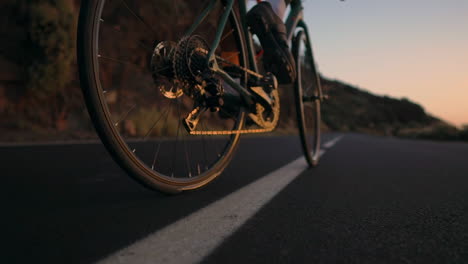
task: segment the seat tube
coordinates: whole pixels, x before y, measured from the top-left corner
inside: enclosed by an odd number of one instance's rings
[[[214,40],[210,48],[209,55],[208,53],[209,62],[210,62],[216,59],[215,58],[214,54],[221,40],[223,32],[230,14],[232,12],[233,4],[235,0],[226,0],[226,7],[221,17],[220,22],[218,26]]]
[[[248,27],[246,20],[247,9],[246,2],[245,0],[238,0],[239,2],[239,8],[241,19],[241,26],[242,24],[243,31],[247,46],[248,58],[250,67],[253,71],[258,72],[258,69],[255,57],[254,56],[255,52],[253,39]]]

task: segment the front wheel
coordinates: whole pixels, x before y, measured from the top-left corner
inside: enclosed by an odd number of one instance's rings
[[[209,44],[213,41],[220,17],[226,6],[219,0],[191,37],[185,34],[210,1],[168,0],[83,0],[80,15],[78,35],[78,54],[80,77],[83,92],[90,115],[101,140],[118,164],[131,176],[148,187],[165,192],[173,193],[199,188],[216,178],[230,162],[239,140],[239,133],[208,135],[210,131],[236,131],[242,128],[244,121],[244,113],[240,107],[222,117],[219,113],[208,111],[194,111],[205,102],[200,99],[203,92],[200,85],[194,85],[201,72],[205,72],[204,63]],[[215,55],[240,66],[246,67],[244,39],[237,16],[232,12]],[[214,75],[211,80],[215,89],[222,89],[223,93],[238,96],[235,91]],[[186,119],[194,114],[198,114],[196,129],[202,134],[194,135],[186,129]],[[233,76],[241,84],[247,81],[244,76]]]
[[[310,41],[305,30],[301,28],[297,32],[293,42],[293,54],[296,62],[297,78],[294,85],[296,105],[297,118],[303,152],[309,166],[313,167],[318,165],[320,154],[320,125],[321,121],[320,102],[321,89],[319,76],[317,72],[314,60]]]

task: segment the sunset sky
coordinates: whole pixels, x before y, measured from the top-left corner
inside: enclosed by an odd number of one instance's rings
[[[316,58],[321,73],[327,77],[344,81],[376,94],[397,97],[405,97],[422,105],[427,112],[456,125],[468,124],[468,0],[462,0],[348,0],[344,2],[337,0],[306,0],[304,4],[306,20],[311,31]]]

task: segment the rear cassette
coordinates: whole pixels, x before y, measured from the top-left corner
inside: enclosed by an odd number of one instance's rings
[[[198,88],[202,85],[204,80],[212,77],[212,73],[207,64],[207,56],[209,52],[209,47],[205,40],[199,36],[195,35],[194,36],[186,37],[179,41],[175,50],[173,58],[173,66],[175,78],[177,80],[181,83],[183,89],[186,94],[192,96],[198,92]]]

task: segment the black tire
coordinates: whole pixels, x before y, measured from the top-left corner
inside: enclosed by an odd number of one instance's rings
[[[196,16],[204,7],[202,1],[177,1],[177,12],[183,13],[183,18],[167,13],[174,9],[167,9],[172,1],[166,0],[154,1],[138,0],[128,1],[83,0],[80,12],[77,48],[81,85],[88,110],[94,125],[103,143],[114,159],[129,175],[151,189],[169,193],[175,193],[202,187],[220,175],[232,158],[239,141],[239,134],[224,136],[190,136],[182,124],[181,118],[186,116],[191,107],[191,98],[185,95],[175,98],[169,98],[160,91],[168,88],[152,77],[151,56],[157,43],[164,41],[180,41],[181,33],[192,24],[187,20]],[[203,130],[214,130],[218,129],[233,130],[240,129],[244,123],[244,113],[240,109],[228,120],[208,111],[201,117],[199,127]],[[230,27],[235,30],[229,39],[234,39],[241,65],[246,67],[245,42],[236,16],[233,12],[229,20]],[[196,34],[206,38],[208,43],[214,35],[212,23],[209,16]],[[223,6],[216,7],[217,12],[222,12]],[[246,78],[242,77],[240,81],[244,82]],[[174,86],[176,91],[182,88]]]
[[[320,154],[320,125],[321,121],[320,102],[321,89],[320,82],[320,78],[317,72],[315,64],[310,41],[305,30],[301,28],[297,31],[293,41],[293,55],[296,62],[297,78],[294,85],[296,104],[296,109],[298,125],[303,152],[309,166],[314,167],[318,165]]]

